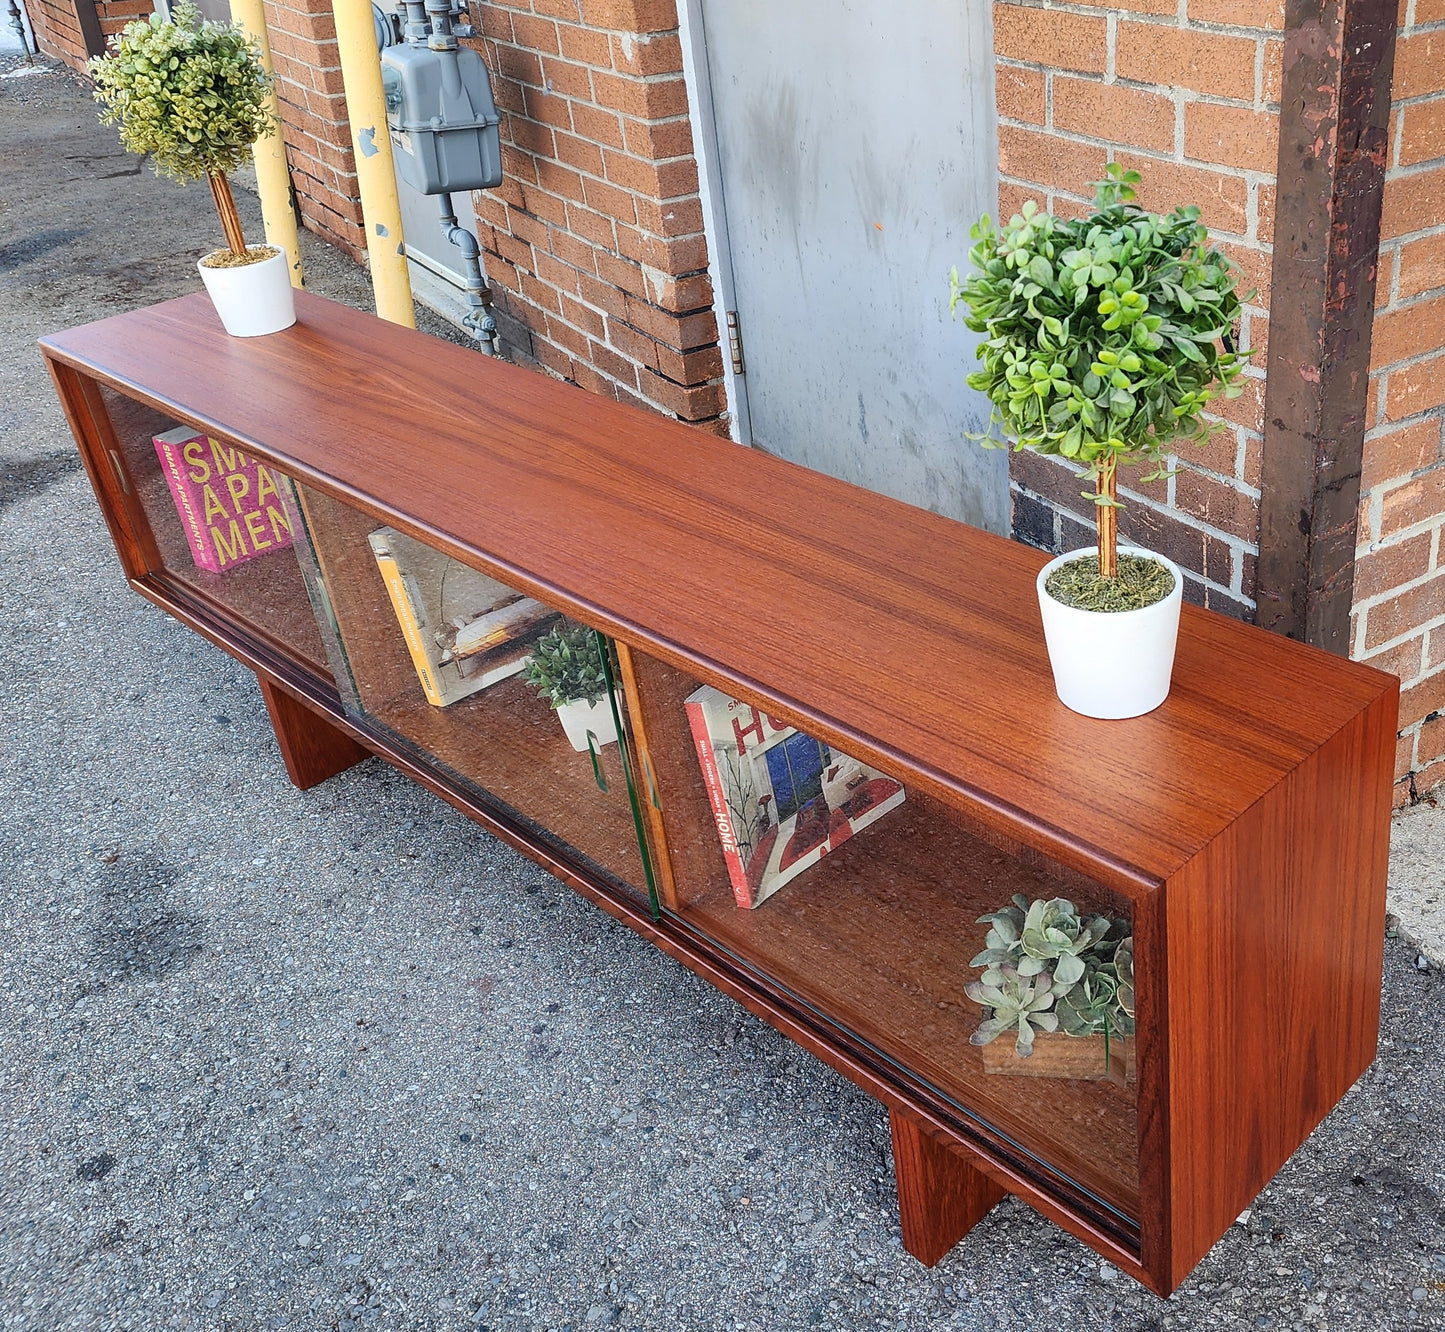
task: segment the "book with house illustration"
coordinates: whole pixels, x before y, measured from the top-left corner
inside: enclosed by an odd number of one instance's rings
[[[427,701],[436,707],[445,707],[525,670],[537,638],[560,618],[555,611],[419,541],[387,526],[370,533],[368,539]]]
[[[285,507],[274,477],[262,463],[237,449],[182,425],[152,438],[196,567],[219,574],[261,556],[292,547],[292,534]]]
[[[684,701],[690,726],[737,904],[752,909],[838,846],[905,801],[905,790],[899,782],[809,736],[710,686],[701,687]]]

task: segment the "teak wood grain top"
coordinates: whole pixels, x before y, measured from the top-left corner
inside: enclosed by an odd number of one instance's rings
[[[1098,722],[1067,711],[1054,695],[1034,589],[1041,552],[299,291],[295,327],[253,340],[228,337],[201,293],[44,338],[46,354],[251,449],[296,476],[363,505],[457,553],[471,552],[499,574],[704,677],[771,699],[841,745],[879,754],[1112,868],[1144,891],[1169,875],[1394,682],[1392,677],[1185,605],[1171,696],[1157,712],[1129,722]]]

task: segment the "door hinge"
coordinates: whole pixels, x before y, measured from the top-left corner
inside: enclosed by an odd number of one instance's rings
[[[744,375],[745,369],[744,352],[738,312],[730,309],[726,314],[729,347],[734,375]]]

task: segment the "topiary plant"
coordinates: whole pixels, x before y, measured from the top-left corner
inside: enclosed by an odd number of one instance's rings
[[[555,709],[569,702],[585,701],[590,704],[600,701],[607,694],[607,681],[595,630],[568,620],[538,639],[523,678]]]
[[[1165,463],[1178,439],[1200,441],[1209,433],[1202,414],[1216,396],[1235,397],[1247,354],[1234,350],[1233,335],[1240,309],[1236,268],[1223,253],[1211,247],[1197,207],[1179,207],[1163,218],[1133,204],[1140,175],[1111,163],[1095,188],[1095,210],[1081,219],[1056,218],[1029,202],[1000,232],[986,214],[971,230],[973,271],[966,282],[951,274],[951,309],[966,303],[968,328],[986,335],[976,353],[984,367],[968,376],[968,385],[987,394],[993,405],[985,447],[1027,449],[1076,461],[1093,478],[1098,520],[1098,578],[1117,578],[1117,467],[1153,461],[1146,482],[1170,475]]]
[[[158,14],[130,23],[111,42],[111,50],[89,62],[96,100],[102,104],[101,122],[118,126],[123,148],[150,159],[154,171],[183,183],[208,179],[229,249],[240,263],[264,256],[247,249],[227,174],[251,160],[254,142],[275,124],[265,102],[273,87],[256,42],[234,25],[204,21],[191,0],[180,0],[169,19]]]

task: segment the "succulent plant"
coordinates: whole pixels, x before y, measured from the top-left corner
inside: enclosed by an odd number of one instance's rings
[[[1129,1021],[1131,1032],[1135,1014],[1134,958],[1134,939],[1130,935],[1120,942],[1114,954],[1113,963],[1117,978],[1117,1004],[1120,1011]]]
[[[1112,961],[1102,961],[1103,950],[1088,958],[1085,976],[1060,997],[1056,1005],[1061,1027],[1068,1035],[1083,1036],[1102,1034],[1106,1036],[1132,1036],[1135,1032],[1133,979],[1133,938],[1129,936],[1115,944]]]
[[[1048,975],[1024,976],[1007,964],[998,967],[999,983],[993,984],[983,980],[967,983],[964,991],[970,999],[992,1010],[992,1015],[984,1020],[970,1037],[971,1044],[988,1045],[1006,1030],[1017,1030],[1015,1049],[1020,1058],[1032,1055],[1035,1029],[1052,1033],[1058,1028],[1059,1018],[1051,1009],[1055,999],[1052,980]]]
[[[1116,1030],[1111,1015],[1116,1003],[1117,983],[1110,966],[1089,968],[1085,976],[1058,1000],[1057,1010],[1061,1027],[1068,1035],[1082,1037]]]
[[[1028,976],[1049,972],[1056,986],[1067,987],[1082,978],[1086,969],[1085,957],[1103,941],[1112,927],[1106,917],[1096,915],[1081,919],[1071,901],[1059,898],[1029,902],[1023,895],[1014,895],[1014,905],[979,917],[979,923],[989,923],[985,949],[973,958],[970,965],[985,968],[984,983],[998,985],[998,970],[1007,964],[1016,968],[1021,975]]]
[[[1014,905],[979,917],[977,922],[989,925],[984,949],[971,960],[970,966],[987,968],[983,979],[986,984],[998,984],[997,969],[1005,965],[1013,965],[1022,953],[1021,935],[1029,903],[1021,893],[1013,896]]]
[[[1072,902],[1059,898],[1046,901],[1035,901],[1029,906],[1020,937],[1023,954],[1018,969],[1022,975],[1040,974],[1052,964],[1052,975],[1055,982],[1065,986],[1072,985],[1083,977],[1086,969],[1085,957],[1108,933],[1111,923],[1104,917],[1095,915],[1081,920]]]
[[[1009,1028],[1017,1028],[1016,1050],[1023,1058],[1032,1053],[1034,1032],[1062,1030],[1070,1036],[1133,1036],[1134,1028],[1133,937],[1127,920],[1112,921],[1100,914],[1081,916],[1071,901],[1062,898],[1030,900],[1016,893],[1010,905],[977,918],[988,927],[985,949],[972,958],[971,966],[983,968],[981,978],[965,986],[965,995],[990,1011],[971,1038],[974,1044],[987,1045]]]

